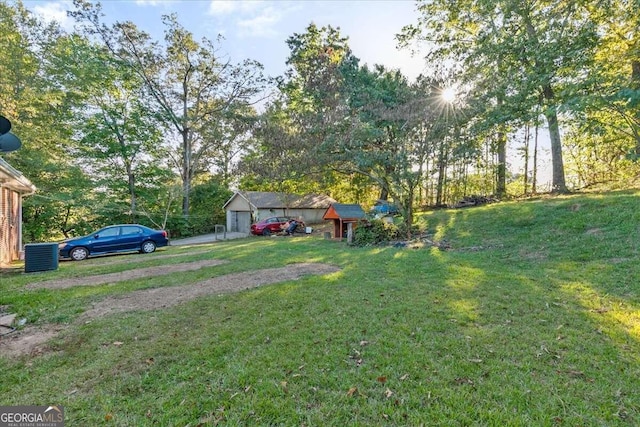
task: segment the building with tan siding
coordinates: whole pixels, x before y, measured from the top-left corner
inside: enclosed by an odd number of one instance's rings
[[[32,183],[18,171],[9,165],[9,164],[0,157],[0,267],[9,265],[10,263],[19,259],[22,251],[22,201],[23,197],[34,193],[36,189]]]

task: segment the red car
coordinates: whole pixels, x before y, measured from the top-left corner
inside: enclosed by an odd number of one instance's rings
[[[284,224],[291,220],[291,218],[283,217],[269,217],[251,225],[250,230],[251,234],[256,235],[261,235],[268,236],[272,234],[282,233]],[[305,227],[304,223],[298,220],[296,220],[298,224],[296,231],[300,230],[304,231]]]

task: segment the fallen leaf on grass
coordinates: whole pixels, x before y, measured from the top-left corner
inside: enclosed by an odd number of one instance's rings
[[[409,376],[409,374],[404,374],[404,375],[400,377],[401,382],[402,381],[406,380]]]
[[[354,350],[352,355],[349,356],[349,358],[355,360],[356,364],[357,367],[361,366],[363,362],[363,359],[359,356],[361,356],[360,352],[356,350]]]
[[[461,377],[454,379],[454,383],[457,385],[474,385],[474,383],[471,379],[464,377]]]
[[[347,397],[352,397],[357,394],[358,390],[357,387],[353,387],[349,389],[347,393]]]
[[[388,387],[385,392],[386,399],[387,398],[389,398],[394,394]]]
[[[572,370],[569,370],[565,371],[557,371],[560,375],[560,373],[564,373],[570,376],[570,377],[579,378],[585,377],[585,375],[582,371]]]
[[[118,341],[114,342],[113,341],[113,345],[119,347],[123,345],[125,343]]]
[[[104,417],[105,421],[111,421],[113,419],[113,415],[111,413],[107,413]]]
[[[385,383],[387,380],[386,376],[379,376],[377,379],[377,381],[381,383]]]

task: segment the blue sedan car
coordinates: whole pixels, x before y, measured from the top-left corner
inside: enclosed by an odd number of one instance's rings
[[[69,258],[76,261],[84,260],[90,256],[114,253],[127,252],[153,253],[157,247],[162,247],[167,246],[169,241],[167,236],[167,232],[163,230],[155,230],[148,227],[136,224],[123,224],[119,225],[108,226],[86,236],[68,239],[59,244],[59,256],[62,258]]]

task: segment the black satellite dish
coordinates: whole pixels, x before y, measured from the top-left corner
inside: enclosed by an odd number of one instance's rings
[[[14,135],[10,133],[5,133],[7,134],[0,135],[0,153],[13,151],[18,149],[22,146],[20,139]]]
[[[11,128],[11,122],[5,117],[1,115],[0,116],[0,135],[3,135],[9,132]]]

